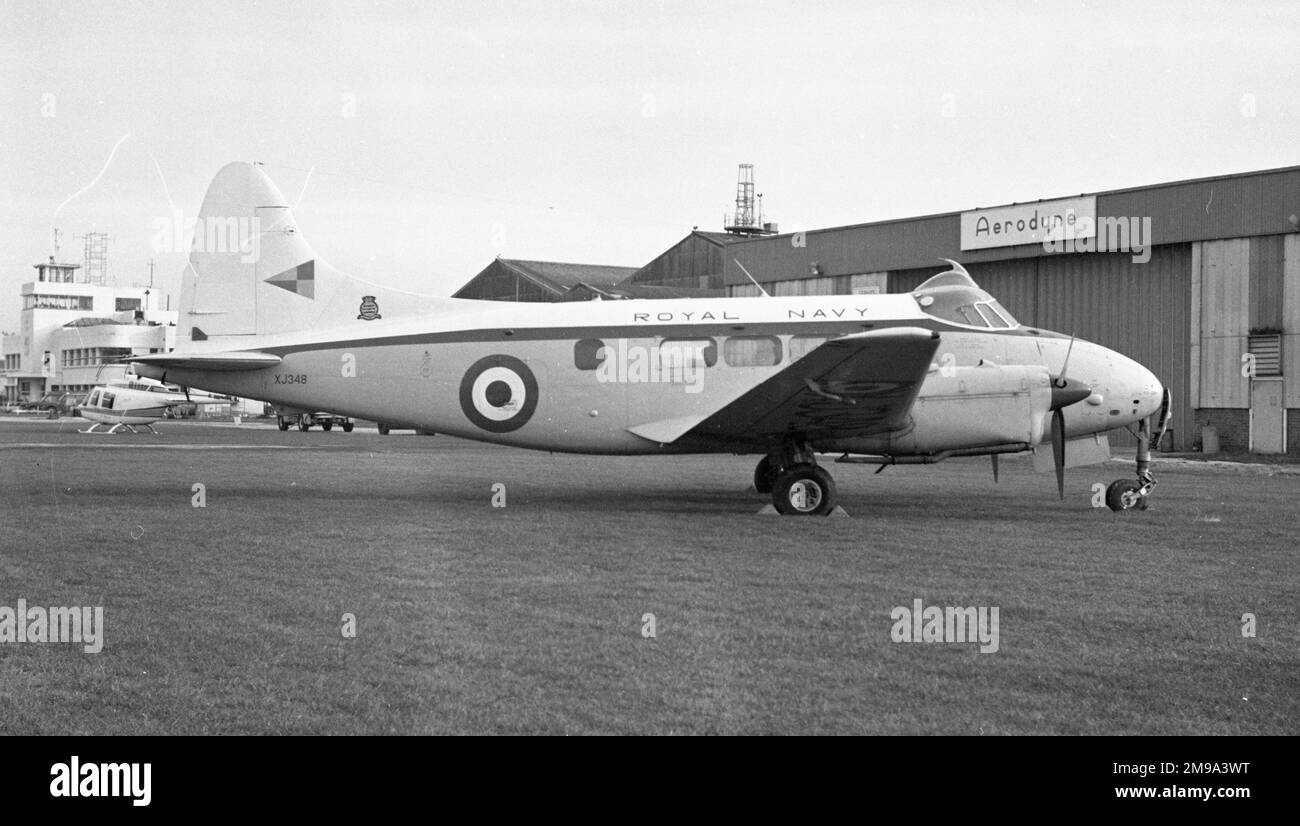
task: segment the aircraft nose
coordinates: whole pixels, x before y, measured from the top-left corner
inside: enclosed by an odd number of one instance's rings
[[[1130,359],[1125,359],[1123,383],[1129,395],[1126,401],[1131,401],[1137,410],[1137,418],[1143,419],[1158,413],[1161,407],[1164,390],[1163,384],[1149,369],[1137,362]]]

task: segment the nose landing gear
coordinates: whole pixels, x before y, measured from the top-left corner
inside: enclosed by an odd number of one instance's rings
[[[1138,444],[1136,459],[1137,479],[1121,479],[1111,483],[1106,492],[1105,500],[1108,507],[1115,512],[1133,509],[1146,510],[1148,506],[1147,497],[1157,483],[1150,471],[1150,449],[1152,442],[1147,420],[1141,420],[1137,434]],[[1164,435],[1162,425],[1160,435]]]

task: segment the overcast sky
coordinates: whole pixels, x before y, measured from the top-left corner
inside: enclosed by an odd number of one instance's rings
[[[293,205],[304,236],[325,259],[348,272],[414,290],[447,295],[496,256],[639,266],[697,226],[715,231],[734,202],[737,163],[753,162],[767,217],[786,231],[909,216],[1300,163],[1300,2],[831,3],[539,2],[0,2],[0,330],[17,330],[19,286],[50,253],[50,225],[63,230],[63,259],[81,261],[83,232],[110,232],[110,270],[119,285],[145,281],[150,258],[162,289],[177,291],[188,247],[159,244],[157,221],[194,217],[213,174],[229,160],[261,161]]]

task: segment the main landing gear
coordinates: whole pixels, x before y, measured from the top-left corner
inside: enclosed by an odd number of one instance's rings
[[[814,453],[805,445],[788,445],[780,451],[770,454],[760,461],[755,469],[754,484],[758,492],[771,494],[774,507],[783,515],[829,515],[835,508],[836,491],[834,482],[829,473],[817,465]]]
[[[1159,435],[1153,439],[1150,434],[1147,420],[1141,420],[1137,435],[1138,443],[1136,459],[1137,479],[1123,479],[1112,482],[1107,489],[1105,499],[1107,505],[1111,510],[1116,512],[1133,509],[1146,510],[1148,506],[1147,498],[1156,483],[1150,471],[1150,452],[1151,444],[1163,435],[1163,426]]]

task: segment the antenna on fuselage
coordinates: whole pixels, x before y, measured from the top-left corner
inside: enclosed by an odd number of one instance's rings
[[[739,260],[733,257],[733,260],[737,265],[758,289],[763,297],[771,297],[756,279],[749,272]]]
[[[1067,373],[1067,369],[1075,338],[1074,332],[1072,332],[1066,355],[1059,375],[1056,380],[1057,386],[1064,387]]]
[[[957,272],[969,278],[971,278],[967,270],[958,262],[952,259],[946,258],[941,258],[940,260],[944,261],[951,265],[953,271]]]

